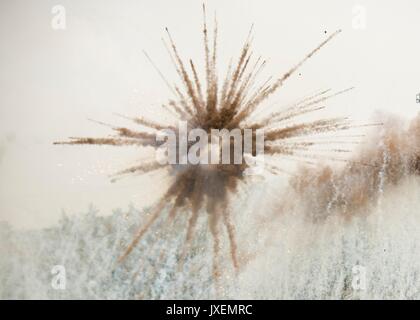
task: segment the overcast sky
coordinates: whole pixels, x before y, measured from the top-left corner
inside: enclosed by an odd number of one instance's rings
[[[119,124],[126,123],[112,114],[161,116],[156,111],[157,106],[170,97],[170,93],[142,54],[143,49],[149,53],[172,82],[176,79],[161,39],[165,26],[169,28],[183,55],[198,60],[202,59],[201,2],[196,0],[111,1],[107,0],[35,0],[0,0],[0,218],[20,227],[41,227],[56,222],[63,208],[68,214],[84,211],[91,202],[105,214],[118,207],[125,208],[131,203],[140,208],[153,203],[165,189],[165,181],[160,173],[147,177],[135,177],[112,185],[108,175],[135,162],[143,156],[139,150],[102,147],[71,147],[53,146],[52,142],[71,136],[106,136],[110,130],[89,122],[88,118]],[[221,66],[238,52],[251,24],[255,24],[254,52],[269,59],[269,72],[275,76],[284,72],[335,30],[342,29],[343,33],[300,69],[302,74],[291,79],[275,99],[288,102],[320,89],[331,88],[336,90],[356,86],[354,91],[331,102],[336,113],[351,116],[358,121],[369,121],[376,110],[385,110],[408,118],[420,111],[420,104],[415,103],[416,93],[420,92],[420,1],[347,1],[325,0],[310,1],[248,0],[216,0],[207,2],[209,14],[217,11],[220,33],[219,47]],[[66,30],[54,30],[51,26],[54,5],[62,5],[66,11]],[[366,29],[353,29],[355,16],[361,13],[360,8],[366,8]]]

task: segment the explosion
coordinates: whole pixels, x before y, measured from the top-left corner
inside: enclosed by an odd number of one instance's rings
[[[174,116],[174,123],[168,127],[158,121],[153,121],[142,117],[128,118],[143,128],[134,130],[124,127],[111,127],[115,135],[103,138],[81,137],[70,137],[69,141],[57,142],[55,144],[80,145],[99,145],[152,147],[157,149],[163,144],[155,139],[160,131],[166,129],[176,130],[178,121],[188,121],[188,131],[198,127],[209,133],[212,129],[227,130],[239,129],[242,133],[247,128],[254,130],[264,130],[264,154],[270,158],[265,160],[265,170],[275,174],[283,171],[275,161],[280,157],[291,157],[305,159],[316,157],[309,152],[314,145],[328,143],[324,140],[313,141],[308,137],[349,129],[354,127],[348,118],[333,118],[302,122],[294,120],[299,116],[320,110],[325,108],[325,101],[350,89],[332,93],[329,89],[319,92],[261,118],[255,117],[255,111],[260,108],[267,99],[278,91],[289,78],[309,59],[338,34],[339,30],[330,35],[293,67],[278,78],[270,77],[264,81],[259,81],[259,76],[266,65],[266,61],[260,57],[255,59],[251,50],[252,40],[252,26],[235,63],[230,63],[224,79],[220,81],[217,67],[218,35],[217,21],[215,18],[212,36],[209,35],[206,19],[205,7],[203,5],[203,36],[205,67],[203,81],[193,61],[184,61],[170,33],[166,27],[167,39],[165,43],[177,73],[181,81],[179,85],[171,85],[146,53],[148,59],[176,97],[161,107]],[[149,161],[118,172],[121,176],[146,173],[157,170],[166,170],[173,179],[166,192],[153,209],[149,220],[140,228],[119,260],[123,261],[129,254],[149,228],[163,212],[165,208],[169,208],[169,222],[181,211],[191,212],[186,228],[185,248],[180,260],[186,253],[194,236],[199,213],[207,214],[209,230],[213,238],[213,273],[216,279],[221,275],[219,262],[220,256],[221,228],[226,228],[229,244],[232,263],[236,271],[239,267],[234,221],[229,208],[230,200],[238,190],[238,185],[248,180],[245,171],[250,167],[246,162],[239,164],[233,162],[214,165],[192,164],[171,164],[163,165],[156,161]],[[255,155],[255,134],[253,134],[252,154]],[[340,149],[331,149],[332,152],[345,152]]]

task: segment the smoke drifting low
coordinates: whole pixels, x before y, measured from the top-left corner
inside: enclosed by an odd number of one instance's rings
[[[387,116],[383,120],[384,125],[380,130],[367,137],[357,155],[352,159],[341,170],[335,170],[330,166],[324,166],[319,169],[315,169],[307,167],[300,168],[297,174],[290,180],[290,184],[300,201],[293,201],[293,203],[280,205],[283,210],[289,210],[298,203],[304,206],[306,216],[315,221],[321,221],[332,215],[340,215],[346,218],[366,212],[378,203],[380,196],[386,190],[401,183],[404,178],[414,175],[420,176],[420,114],[407,125],[395,117]]]
[[[393,116],[380,116],[384,126],[378,128],[361,140],[361,146],[357,153],[340,168],[336,164],[317,167],[301,167],[289,181],[289,185],[273,194],[276,198],[263,209],[266,213],[265,220],[257,219],[253,225],[253,231],[259,233],[258,242],[247,242],[247,252],[253,252],[252,257],[239,275],[229,295],[237,298],[272,299],[418,299],[420,292],[420,270],[418,245],[420,232],[420,217],[418,209],[420,204],[420,114],[409,122],[405,122]],[[362,290],[357,283],[358,270],[363,270],[365,282]],[[259,230],[255,231],[255,225],[259,225]]]

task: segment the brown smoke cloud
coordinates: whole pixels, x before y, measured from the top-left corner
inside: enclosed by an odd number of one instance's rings
[[[361,149],[343,168],[338,170],[326,165],[318,169],[306,167],[301,167],[295,176],[291,178],[290,185],[298,197],[291,203],[283,203],[280,205],[282,213],[298,205],[303,205],[305,214],[313,221],[322,221],[332,215],[339,215],[347,219],[356,214],[362,214],[369,211],[371,207],[377,205],[380,195],[387,189],[399,184],[408,176],[420,176],[420,113],[407,125],[397,118],[387,115],[382,128],[366,138]]]

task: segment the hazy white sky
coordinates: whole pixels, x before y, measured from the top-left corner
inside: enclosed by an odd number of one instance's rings
[[[56,222],[63,208],[69,213],[84,211],[91,202],[105,213],[116,207],[125,208],[130,202],[139,207],[152,203],[164,189],[165,183],[160,174],[127,179],[113,185],[107,175],[131,164],[143,156],[138,150],[101,147],[54,147],[51,142],[71,136],[92,136],[107,135],[110,131],[87,121],[91,118],[111,123],[126,124],[112,113],[158,116],[155,107],[170,97],[170,93],[142,54],[144,48],[172,81],[176,78],[161,41],[165,26],[169,27],[183,55],[199,61],[202,57],[201,18],[201,2],[196,0],[163,1],[55,0],[0,0],[0,219],[21,227],[40,227]],[[209,14],[217,10],[220,32],[219,49],[221,62],[238,53],[251,23],[255,24],[254,52],[269,58],[269,73],[279,76],[335,30],[343,29],[341,35],[301,68],[301,76],[294,77],[274,99],[287,102],[323,88],[342,89],[355,85],[356,90],[331,102],[336,113],[349,115],[360,121],[370,118],[375,110],[386,110],[409,118],[420,111],[420,104],[415,104],[415,96],[420,90],[420,18],[420,2],[411,0],[399,1],[342,1],[216,0],[207,2]],[[66,9],[66,30],[51,29],[52,7],[58,4]],[[361,30],[352,29],[355,4],[366,7],[366,28]]]

